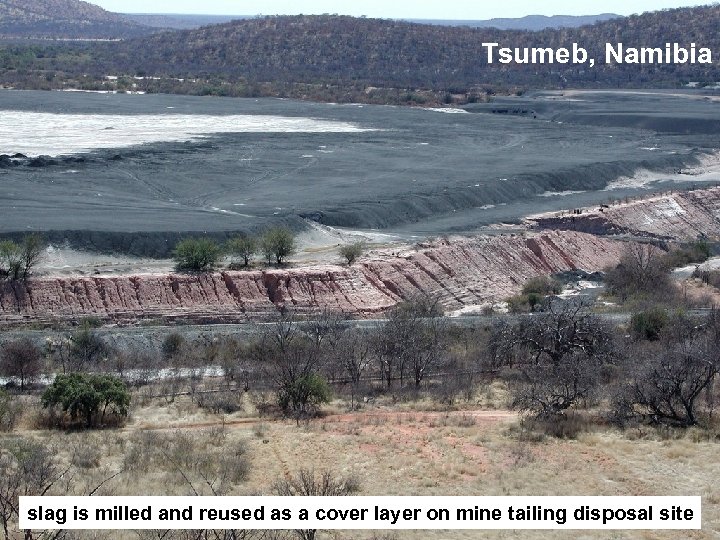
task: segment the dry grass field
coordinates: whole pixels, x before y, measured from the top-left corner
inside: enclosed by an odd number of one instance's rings
[[[673,539],[682,538],[707,539],[720,537],[720,465],[717,438],[701,431],[661,432],[648,428],[620,432],[608,427],[580,434],[575,440],[556,439],[523,431],[516,413],[501,408],[504,390],[497,383],[471,404],[447,410],[430,402],[366,404],[359,412],[348,412],[345,402],[336,401],[325,408],[325,416],[299,426],[293,421],[259,417],[247,397],[243,411],[229,415],[215,415],[202,410],[185,395],[168,404],[166,399],[135,396],[131,417],[124,429],[70,433],[34,429],[32,408],[28,407],[19,427],[2,439],[19,436],[39,440],[50,446],[61,462],[74,464],[73,473],[56,488],[68,494],[85,494],[118,471],[124,471],[104,484],[98,495],[155,495],[230,494],[239,495],[272,494],[273,483],[306,468],[331,471],[337,477],[354,476],[359,481],[360,495],[703,495],[703,531],[533,532],[425,531],[321,532],[320,539],[474,539],[478,538],[579,539]],[[77,538],[146,538],[138,533],[78,533]]]

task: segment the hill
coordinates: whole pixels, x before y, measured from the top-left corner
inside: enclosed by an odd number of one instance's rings
[[[679,87],[690,81],[720,81],[718,62],[720,55],[720,4],[708,6],[652,12],[575,28],[549,29],[538,31],[504,31],[494,28],[453,27],[341,16],[290,16],[255,18],[183,31],[165,32],[118,43],[0,50],[6,69],[0,73],[0,83],[23,87],[52,87],[63,82],[91,89],[129,89],[106,82],[105,75],[144,76],[143,82],[132,85],[144,91],[241,96],[279,96],[331,101],[362,101],[378,103],[459,103],[483,99],[486,94],[517,91],[527,88],[602,87]],[[714,64],[653,64],[645,65],[605,63],[605,46],[622,42],[627,47],[665,47],[666,42],[712,48]],[[486,41],[509,47],[572,48],[574,42],[585,48],[597,65],[548,63],[542,64],[488,63]],[[52,71],[53,79],[48,82],[48,71]]]
[[[675,85],[684,80],[720,80],[717,61],[714,65],[690,64],[651,66],[604,64],[605,44],[619,42],[636,47],[664,47],[666,42],[687,44],[691,41],[710,48],[720,56],[720,4],[712,6],[661,11],[608,21],[573,29],[549,29],[537,32],[424,25],[398,21],[332,16],[271,17],[238,21],[189,31],[158,34],[118,45],[126,61],[119,64],[117,55],[106,68],[116,67],[125,72],[140,71],[171,76],[219,75],[256,81],[332,84],[339,82],[389,87],[463,90],[486,83],[527,86],[642,85]],[[562,64],[531,65],[488,63],[484,42],[495,42],[512,47],[572,47],[573,42],[587,48],[591,58],[596,58],[599,65],[592,69],[582,65]]]
[[[189,14],[122,14],[125,18],[142,25],[162,29],[170,29],[183,30],[194,29],[213,24],[220,24],[237,20],[252,18],[248,16],[215,15]]]
[[[113,39],[135,37],[148,34],[152,29],[127,20],[120,15],[109,12],[95,5],[79,0],[0,0],[0,37],[4,38]]]

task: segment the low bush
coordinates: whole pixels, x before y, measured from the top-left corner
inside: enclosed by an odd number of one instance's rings
[[[632,316],[630,326],[634,336],[637,338],[651,341],[655,341],[659,339],[662,331],[667,326],[669,319],[666,310],[659,308],[653,308],[643,312],[637,313]]]
[[[708,260],[712,253],[711,246],[706,242],[701,240],[693,243],[674,247],[669,251],[665,257],[666,264],[670,267],[680,267],[692,264],[702,263]]]
[[[199,407],[207,410],[215,414],[231,414],[238,411],[242,408],[241,404],[238,398],[238,393],[230,391],[221,391],[217,392],[209,392],[199,393],[195,401]]]
[[[0,432],[8,432],[13,430],[16,425],[18,420],[21,416],[22,408],[19,402],[5,390],[0,389]]]
[[[529,295],[534,294],[542,296],[556,295],[563,291],[561,283],[547,276],[538,276],[527,281],[523,287],[522,291],[523,295]]]
[[[340,255],[344,258],[349,266],[353,264],[363,253],[364,249],[363,245],[360,241],[355,243],[346,245],[341,247],[339,251]]]

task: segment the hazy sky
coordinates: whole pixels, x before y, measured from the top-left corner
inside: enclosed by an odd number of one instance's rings
[[[712,2],[672,0],[641,0],[637,1],[605,0],[601,2],[580,0],[546,0],[542,2],[526,0],[474,1],[461,0],[441,2],[434,0],[366,0],[351,2],[342,2],[326,0],[271,0],[257,1],[235,0],[91,0],[91,2],[111,11],[130,13],[182,13],[236,15],[313,14],[332,13],[385,18],[448,19],[487,19],[497,17],[519,17],[532,14],[545,14],[582,15],[604,13],[630,14],[675,7],[698,5]]]

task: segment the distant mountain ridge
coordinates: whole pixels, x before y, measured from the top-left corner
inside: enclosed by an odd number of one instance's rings
[[[530,15],[518,18],[496,18],[485,20],[431,20],[409,19],[410,22],[454,26],[464,26],[476,28],[496,28],[502,30],[517,30],[538,31],[547,29],[574,28],[613,19],[622,18],[622,15],[607,13],[596,15],[577,16],[563,15],[546,16],[542,15]]]
[[[186,30],[195,29],[208,25],[225,23],[237,20],[252,18],[252,16],[232,15],[173,14],[154,14],[150,13],[146,14],[128,14],[122,13],[123,17],[135,23],[150,27],[163,29]]]
[[[486,20],[453,20],[399,19],[422,24],[430,24],[442,26],[464,26],[476,28],[497,28],[503,30],[525,30],[536,31],[551,28],[572,28],[621,17],[617,14],[603,13],[605,14],[580,16],[556,15],[552,16],[534,15],[525,16],[520,18],[497,18]],[[258,16],[243,15],[156,14],[121,14],[126,18],[142,25],[159,28],[184,30],[195,29],[212,24],[221,24],[237,20],[256,18]]]
[[[154,30],[127,19],[121,15],[109,12],[91,3],[79,0],[0,0],[0,37],[9,38],[46,38],[69,39],[115,39],[135,37],[146,35]]]

